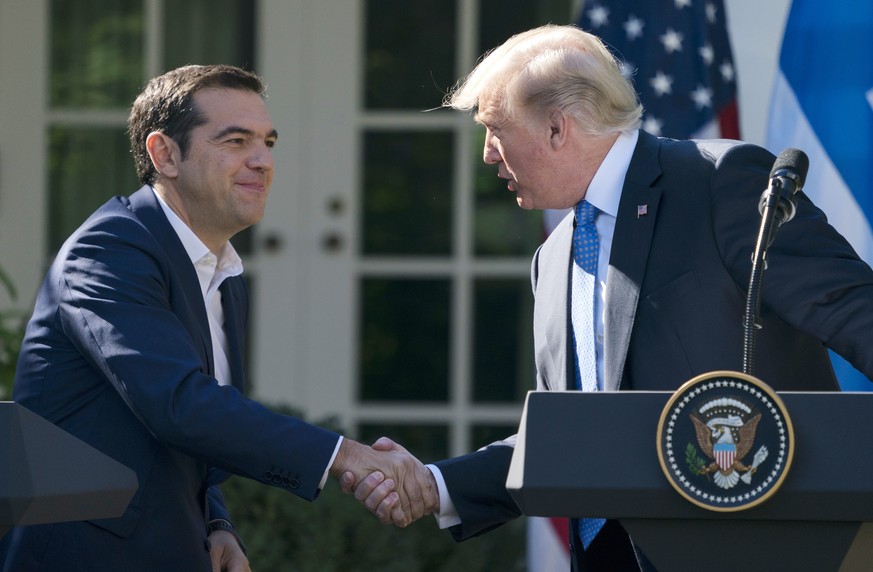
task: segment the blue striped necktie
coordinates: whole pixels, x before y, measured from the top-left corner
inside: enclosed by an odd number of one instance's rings
[[[595,223],[598,209],[583,199],[575,208],[576,224],[573,235],[573,257],[571,287],[571,329],[575,350],[574,355],[576,388],[585,391],[597,391],[595,336],[595,293],[599,246]],[[585,550],[606,522],[604,518],[580,518],[578,522],[578,531]]]

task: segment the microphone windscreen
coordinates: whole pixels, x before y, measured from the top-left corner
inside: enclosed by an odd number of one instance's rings
[[[808,170],[809,162],[807,155],[802,150],[794,148],[788,148],[781,152],[777,158],[771,171],[771,177],[775,176],[778,171],[786,168],[798,176],[797,187],[799,189],[803,187]]]

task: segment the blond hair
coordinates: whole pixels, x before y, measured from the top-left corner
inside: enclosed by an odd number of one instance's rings
[[[498,105],[505,117],[519,121],[541,117],[555,110],[560,110],[574,117],[587,134],[602,135],[639,127],[642,109],[633,86],[622,74],[618,63],[600,39],[574,26],[545,25],[516,35],[487,54],[466,78],[459,82],[444,100],[444,107],[476,112],[482,100]]]

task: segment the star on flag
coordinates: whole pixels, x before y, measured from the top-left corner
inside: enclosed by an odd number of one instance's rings
[[[580,15],[578,26],[601,37],[620,61],[622,69],[634,83],[644,107],[643,128],[656,135],[683,138],[698,136],[720,136],[739,138],[736,104],[735,74],[726,26],[724,0],[589,0]],[[712,128],[717,123],[721,129]]]

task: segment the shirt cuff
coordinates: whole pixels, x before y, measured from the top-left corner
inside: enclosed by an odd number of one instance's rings
[[[340,448],[340,446],[343,441],[343,436],[339,436],[335,449],[326,467],[322,478],[319,485],[319,490],[323,490],[329,475],[329,471],[332,466]]]
[[[461,520],[448,492],[444,479],[439,469],[435,465],[429,464],[425,465],[431,472],[435,479],[439,493],[440,501],[440,512],[434,513],[440,530],[461,524]]]

